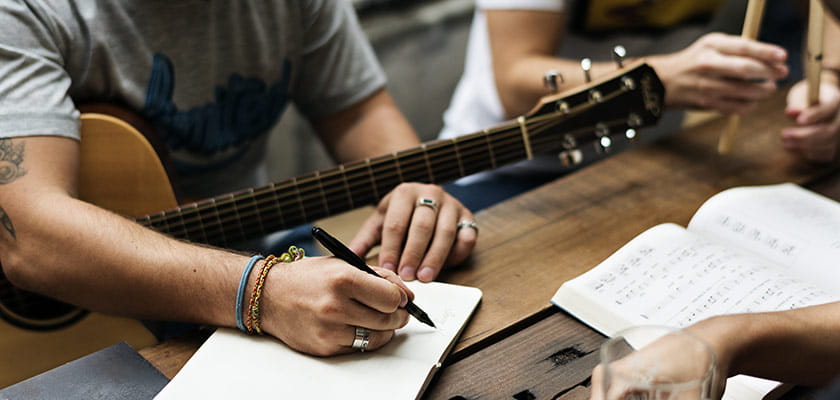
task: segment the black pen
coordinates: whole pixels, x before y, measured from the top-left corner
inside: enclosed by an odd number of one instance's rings
[[[313,226],[312,231],[312,236],[338,258],[365,272],[381,278],[383,277],[377,273],[367,265],[365,261],[342,243],[318,226]],[[404,308],[408,313],[422,322],[436,329],[435,325],[426,313],[417,306],[410,300],[409,300]]]

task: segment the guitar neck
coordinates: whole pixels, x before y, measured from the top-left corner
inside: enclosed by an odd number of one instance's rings
[[[401,182],[445,183],[458,178],[530,158],[539,153],[555,153],[563,163],[578,164],[582,159],[581,146],[592,144],[600,154],[611,152],[612,136],[635,140],[637,128],[655,123],[661,114],[664,89],[653,70],[641,61],[632,66],[615,72],[601,81],[542,99],[527,116],[494,128],[448,140],[433,141],[412,149],[319,171],[285,181],[209,199],[138,219],[139,223],[176,237],[204,243],[225,246],[377,202]]]
[[[426,143],[416,148],[319,171],[292,179],[184,205],[177,208],[139,218],[137,222],[175,237],[203,243],[225,246],[350,210],[361,206],[378,203],[381,198],[402,182],[445,183],[469,175],[528,158],[530,146],[519,124],[513,123],[469,135]]]

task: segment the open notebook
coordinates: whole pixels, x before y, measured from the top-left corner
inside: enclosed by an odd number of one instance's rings
[[[261,399],[324,398],[406,399],[419,398],[457,338],[483,295],[479,289],[435,282],[425,284],[414,281],[407,284],[415,293],[415,303],[428,313],[437,326],[437,330],[422,324],[413,318],[386,346],[376,351],[323,358],[306,355],[295,351],[274,338],[249,336],[232,329],[219,329],[211,336],[155,399],[201,398],[206,399],[257,398]]]
[[[792,184],[744,187],[726,190],[706,201],[694,215],[686,229],[671,223],[658,225],[640,234],[593,269],[561,286],[551,301],[585,323],[608,336],[634,325],[663,325],[684,327],[700,320],[722,314],[784,310],[840,300],[840,276],[837,271],[840,254],[840,204]],[[777,382],[742,376],[728,379],[724,400],[759,399],[776,387]]]

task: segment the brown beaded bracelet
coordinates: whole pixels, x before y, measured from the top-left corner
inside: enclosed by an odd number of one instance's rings
[[[274,265],[280,262],[288,263],[302,259],[305,255],[304,250],[295,246],[291,246],[287,252],[282,254],[278,257],[272,255],[268,256],[259,273],[249,303],[248,313],[246,321],[246,327],[249,334],[254,334],[263,335],[261,327],[260,301],[262,296],[263,288],[268,273]]]

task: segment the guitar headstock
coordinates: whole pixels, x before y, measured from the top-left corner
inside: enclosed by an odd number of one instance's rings
[[[559,151],[558,156],[565,165],[575,165],[583,162],[583,147],[592,145],[598,153],[608,153],[613,149],[613,140],[624,140],[635,141],[638,137],[638,129],[655,124],[663,113],[665,89],[653,69],[642,61],[637,61],[595,81],[568,91],[543,97],[537,105],[523,118],[532,143],[543,143],[535,152]]]

